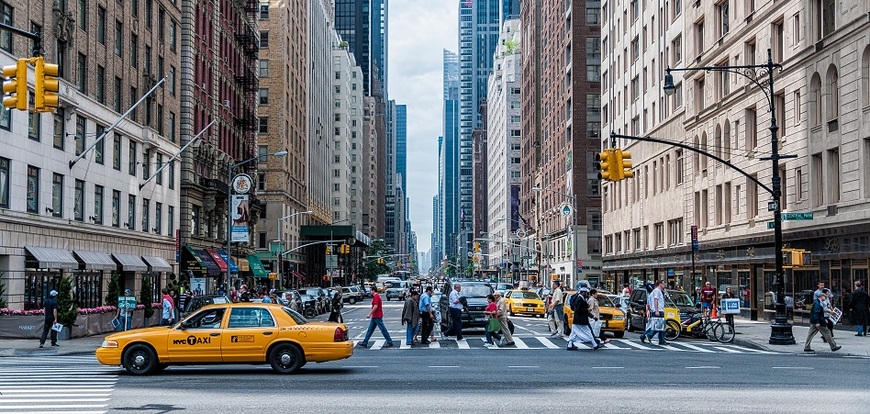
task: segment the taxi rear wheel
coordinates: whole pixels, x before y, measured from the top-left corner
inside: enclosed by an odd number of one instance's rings
[[[300,369],[304,364],[302,354],[298,347],[288,344],[278,344],[270,353],[269,361],[273,370],[280,374],[289,374],[294,373]]]
[[[124,352],[123,361],[125,369],[130,373],[136,375],[146,375],[152,373],[158,368],[159,362],[153,349],[148,346],[140,344],[137,344],[132,346]]]
[[[357,302],[356,298],[353,298],[353,297],[349,299],[349,303],[352,305],[353,305]]]

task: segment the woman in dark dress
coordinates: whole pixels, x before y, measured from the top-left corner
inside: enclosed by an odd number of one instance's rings
[[[333,294],[331,310],[328,321],[333,322],[343,323],[343,319],[341,313],[341,309],[343,305],[342,296],[340,289]]]

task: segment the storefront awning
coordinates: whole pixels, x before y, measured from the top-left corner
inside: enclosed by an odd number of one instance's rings
[[[237,261],[239,269],[242,272],[249,272],[250,270],[250,265],[248,260],[244,258],[236,258],[235,260]]]
[[[141,272],[148,271],[148,266],[142,260],[139,256],[134,255],[130,254],[121,254],[113,253],[112,255],[117,263],[121,266],[122,271],[126,271]]]
[[[149,267],[151,272],[172,272],[173,268],[166,260],[160,257],[152,256],[142,256],[142,257]]]
[[[34,258],[37,263],[37,268],[48,269],[78,269],[79,263],[69,251],[65,250],[49,248],[25,246],[25,250]]]
[[[209,253],[204,250],[199,250],[188,247],[196,253],[201,263],[207,270],[208,276],[219,276],[221,273],[221,268],[216,264],[214,260]]]
[[[227,265],[223,258],[218,254],[216,250],[209,248],[203,249],[208,253],[210,257],[219,268],[221,273],[226,273],[227,269]]]
[[[248,255],[247,259],[249,262],[251,271],[255,277],[262,278],[267,278],[268,274],[259,258],[255,255]]]
[[[238,273],[239,269],[232,259],[228,256],[226,252],[222,250],[217,250],[217,251],[220,256],[228,265],[231,273]]]
[[[74,254],[84,265],[84,269],[95,270],[117,270],[117,264],[112,259],[110,255],[106,253],[75,250]]]

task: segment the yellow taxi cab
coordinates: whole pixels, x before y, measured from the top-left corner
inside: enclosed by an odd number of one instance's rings
[[[308,362],[324,362],[345,359],[353,355],[353,343],[348,338],[348,327],[342,323],[308,321],[303,316],[287,307],[276,304],[250,303],[249,302],[208,305],[171,326],[145,328],[111,334],[104,339],[101,347],[96,350],[96,356],[101,365],[121,365],[131,374],[146,375],[174,364],[269,364],[276,373],[294,373]]]
[[[505,293],[505,299],[510,315],[518,314],[544,317],[546,310],[544,303],[535,291],[526,289],[519,289],[517,290],[511,290]]]
[[[600,321],[602,322],[602,331],[613,333],[616,338],[622,338],[625,332],[626,326],[625,314],[605,295],[599,293],[596,296],[599,306]],[[573,321],[573,312],[570,307],[569,300],[577,291],[570,290],[563,292],[564,313],[566,318],[564,330],[566,334],[570,332],[570,328]]]

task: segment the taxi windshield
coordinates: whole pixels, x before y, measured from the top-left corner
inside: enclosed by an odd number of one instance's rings
[[[608,297],[601,294],[599,294],[595,296],[598,302],[600,308],[601,307],[615,307],[615,306],[612,301]]]
[[[694,307],[694,304],[691,298],[685,293],[677,291],[666,291],[666,297],[674,306],[679,307]]]
[[[305,317],[294,310],[288,307],[282,307],[282,310],[286,313],[295,321],[297,325],[302,325],[307,324],[308,321]]]
[[[516,291],[511,294],[511,298],[514,299],[535,299],[540,300],[540,297],[535,292],[531,291]]]

